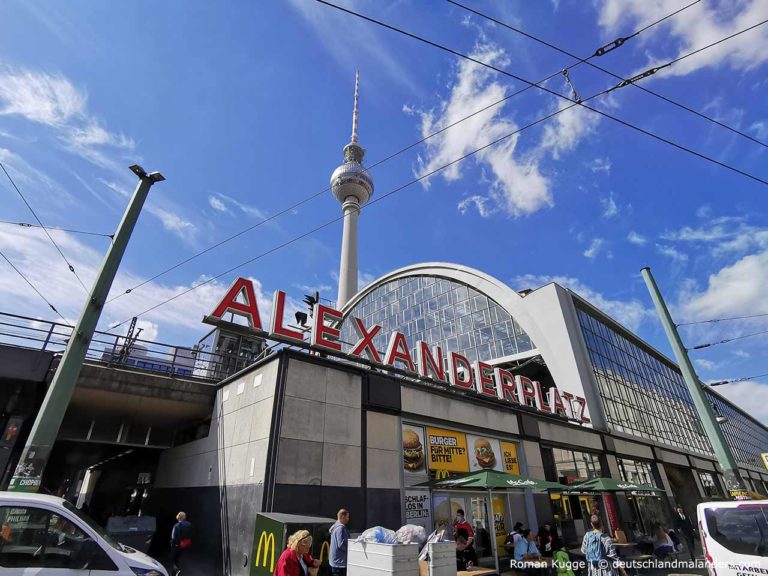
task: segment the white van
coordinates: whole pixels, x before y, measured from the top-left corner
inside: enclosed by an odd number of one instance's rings
[[[761,574],[768,574],[768,501],[731,501],[727,502],[710,502],[698,504],[697,513],[701,541],[710,576],[757,576]]]
[[[12,492],[0,492],[0,574],[22,576],[169,576],[161,564],[145,554],[118,543],[109,536],[91,519],[62,498],[44,495]]]

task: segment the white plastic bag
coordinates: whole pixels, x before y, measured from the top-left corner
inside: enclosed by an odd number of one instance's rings
[[[394,531],[379,526],[375,526],[366,530],[358,537],[356,541],[361,542],[370,542],[390,544],[397,544],[397,542]]]
[[[417,525],[408,524],[401,527],[395,534],[396,541],[401,544],[417,544],[421,547],[426,541],[427,537],[424,527]]]

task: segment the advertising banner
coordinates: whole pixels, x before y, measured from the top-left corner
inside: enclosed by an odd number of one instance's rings
[[[512,474],[520,475],[520,469],[517,451],[517,444],[514,443],[501,441],[500,443],[502,456],[503,466],[502,471]]]
[[[492,508],[493,512],[494,526],[497,550],[502,550],[502,547],[506,539],[507,532],[505,524],[505,497],[497,496],[492,497]]]
[[[423,526],[428,535],[433,530],[432,513],[430,495],[427,490],[405,490],[405,512],[406,524],[413,524]]]
[[[403,448],[403,468],[406,473],[415,474],[425,474],[425,468],[424,428],[408,424],[403,424],[402,430]]]
[[[466,435],[460,432],[428,427],[426,431],[429,454],[428,467],[436,476],[443,472],[469,472],[469,461],[467,447]]]
[[[765,453],[761,453],[761,456],[764,464],[767,469],[768,469],[768,452],[763,452]]]
[[[467,439],[469,451],[469,461],[470,471],[493,470],[504,471],[502,453],[499,441],[496,439],[480,436],[468,435]]]

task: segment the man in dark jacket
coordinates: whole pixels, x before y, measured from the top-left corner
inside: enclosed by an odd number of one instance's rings
[[[330,553],[329,562],[333,576],[346,576],[347,568],[347,544],[349,537],[349,532],[346,526],[349,520],[349,512],[345,509],[340,509],[337,514],[337,522],[333,524],[330,530]]]
[[[686,514],[682,506],[678,505],[676,509],[675,520],[675,529],[682,534],[684,538],[692,559],[695,557],[694,548],[695,529],[690,519]]]

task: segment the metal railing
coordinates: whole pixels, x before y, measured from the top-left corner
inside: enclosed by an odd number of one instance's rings
[[[209,382],[218,381],[244,367],[254,360],[236,357],[232,355],[200,350],[196,347],[178,346],[96,331],[86,354],[86,363],[144,371],[189,379],[195,379]],[[8,313],[0,312],[0,344],[21,348],[51,352],[56,356],[64,353],[73,329],[65,324]]]

